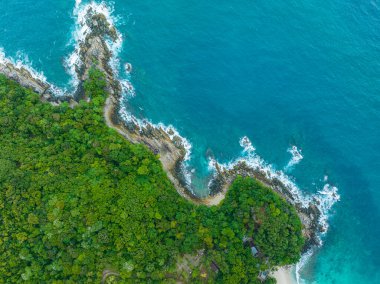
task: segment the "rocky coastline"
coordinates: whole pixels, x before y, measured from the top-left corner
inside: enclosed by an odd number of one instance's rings
[[[14,80],[22,86],[30,89],[41,95],[41,97],[44,101],[48,101],[52,103],[58,103],[61,101],[66,100],[63,95],[59,100],[54,93],[54,86],[53,86],[41,78],[32,74],[32,72],[23,66],[15,63],[5,58],[2,60],[0,60],[0,74],[4,75],[8,78]]]
[[[90,100],[84,96],[83,83],[88,79],[90,68],[96,68],[104,73],[107,84],[108,97],[104,109],[104,118],[108,126],[114,129],[132,143],[140,143],[146,145],[153,153],[157,154],[169,178],[174,185],[179,194],[188,200],[197,204],[204,204],[209,206],[220,204],[228,190],[229,186],[238,175],[254,177],[273,189],[295,207],[304,227],[303,233],[307,240],[305,251],[311,247],[320,244],[319,235],[324,229],[319,222],[321,212],[316,204],[317,200],[313,200],[306,206],[297,201],[290,190],[278,179],[269,179],[259,170],[252,169],[244,162],[237,163],[233,168],[227,169],[215,163],[215,174],[209,184],[210,196],[202,199],[194,195],[184,179],[183,165],[186,155],[186,150],[183,139],[172,130],[157,126],[145,121],[141,123],[133,119],[126,121],[120,117],[122,89],[121,83],[117,79],[114,71],[109,62],[113,55],[106,40],[116,42],[119,36],[117,32],[104,15],[89,8],[85,17],[86,21],[81,24],[89,27],[85,39],[79,43],[80,64],[74,66],[78,82],[77,88],[73,94],[65,94],[61,96],[56,96],[52,85],[36,77],[26,68],[17,66],[9,60],[0,62],[0,73],[41,95],[42,100],[54,104],[58,104],[63,101],[69,101],[72,108],[81,99]]]
[[[300,218],[303,225],[303,234],[307,241],[303,251],[305,252],[313,246],[320,246],[320,240],[319,235],[325,231],[325,228],[321,225],[319,221],[321,214],[320,210],[316,205],[318,201],[317,200],[313,200],[306,206],[297,201],[293,194],[286,185],[276,178],[269,179],[261,170],[252,168],[247,165],[246,162],[242,161],[234,165],[234,167],[230,169],[226,169],[216,164],[216,172],[213,178],[210,182],[210,189],[211,191],[210,196],[207,200],[212,203],[214,197],[218,199],[225,197],[224,196],[227,192],[230,185],[237,176],[252,177],[258,180],[276,192],[281,196],[290,204],[294,206]]]

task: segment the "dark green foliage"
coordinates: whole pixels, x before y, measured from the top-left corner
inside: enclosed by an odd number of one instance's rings
[[[200,213],[202,222],[207,229],[207,237],[202,238],[209,248],[207,257],[209,262],[213,260],[217,262],[222,272],[217,279],[224,283],[248,283],[257,277],[259,271],[264,271],[274,266],[290,264],[298,261],[305,241],[301,235],[302,225],[294,209],[279,196],[270,189],[264,186],[259,182],[250,178],[244,178],[238,177],[229,190],[225,199],[218,210],[214,209],[203,208]],[[259,251],[258,256],[253,258],[250,247],[253,243]],[[247,239],[244,246],[242,240]]]
[[[110,275],[114,280],[129,279],[133,282],[152,282],[170,278],[174,280],[180,276],[176,275],[176,263],[178,256],[202,248],[206,250],[202,266],[208,270],[210,261],[218,263],[222,273],[207,275],[227,283],[242,283],[255,282],[259,271],[274,265],[290,264],[298,260],[303,242],[300,222],[293,209],[274,193],[251,179],[237,179],[220,207],[207,208],[194,206],[179,196],[169,181],[157,157],[144,146],[131,144],[104,124],[103,107],[106,95],[103,75],[97,71],[91,71],[91,78],[84,86],[86,94],[92,99],[90,103],[82,102],[72,110],[66,102],[57,107],[41,102],[37,95],[0,76],[0,283],[18,283],[23,280],[34,283],[67,283],[100,282],[104,273],[113,272],[119,275]],[[261,258],[254,258],[242,241],[244,235],[253,237],[256,244],[262,254]],[[253,214],[260,221],[260,225],[254,225]],[[196,282],[202,278],[194,276]]]

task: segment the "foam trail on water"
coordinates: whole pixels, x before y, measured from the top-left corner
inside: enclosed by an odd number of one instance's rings
[[[293,169],[295,165],[299,164],[303,158],[303,156],[301,150],[296,147],[298,146],[293,146],[287,150],[292,156],[292,157],[288,163],[284,168],[284,171],[289,171]]]

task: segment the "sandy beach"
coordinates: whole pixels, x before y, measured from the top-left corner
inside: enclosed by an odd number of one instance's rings
[[[274,274],[273,272],[273,277],[276,279],[277,283],[278,284],[295,284],[297,283],[296,280],[293,275],[292,270],[293,272],[293,267],[281,267],[283,268],[279,268]]]

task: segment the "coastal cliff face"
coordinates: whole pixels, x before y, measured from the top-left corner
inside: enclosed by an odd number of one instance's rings
[[[113,55],[106,41],[115,42],[119,40],[119,35],[103,14],[98,13],[90,8],[87,12],[85,20],[81,25],[86,26],[87,32],[84,39],[79,44],[79,51],[80,63],[75,66],[75,70],[78,81],[77,88],[71,96],[65,95],[58,97],[54,95],[53,86],[37,78],[29,71],[24,68],[15,66],[11,61],[0,63],[0,72],[7,77],[16,81],[24,87],[30,88],[41,95],[43,100],[52,103],[58,103],[62,101],[70,101],[72,106],[81,99],[86,99],[83,84],[88,79],[90,70],[95,68],[101,71],[105,76],[109,96],[106,101],[104,112],[104,117],[108,126],[114,129],[131,142],[144,144],[156,154],[158,155],[169,178],[175,186],[179,194],[197,204],[216,205],[223,199],[230,185],[238,175],[253,177],[267,185],[286,199],[290,204],[294,205],[304,226],[304,235],[308,240],[306,249],[313,245],[319,245],[318,234],[324,230],[319,224],[320,211],[312,202],[307,206],[296,202],[291,191],[277,179],[268,179],[261,171],[252,169],[243,163],[238,163],[231,169],[226,169],[216,163],[216,172],[210,183],[211,197],[202,200],[192,194],[183,177],[182,165],[186,155],[186,150],[184,140],[172,130],[157,126],[145,121],[141,122],[135,119],[125,120],[121,119],[119,113],[121,109],[120,103],[122,94],[122,86],[115,76],[115,72],[110,63]]]

